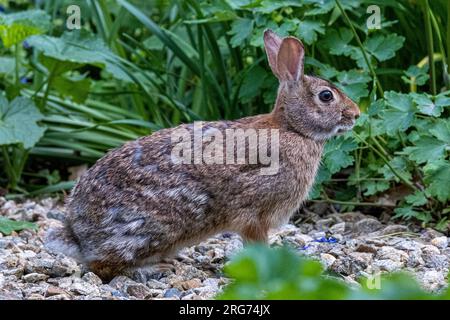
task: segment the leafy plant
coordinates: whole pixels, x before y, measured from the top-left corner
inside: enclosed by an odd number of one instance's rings
[[[21,12],[5,4],[6,14],[1,14],[0,23],[2,43],[0,62],[0,88],[10,100],[22,95],[32,100],[43,116],[39,123],[47,129],[23,159],[27,174],[24,179],[10,174],[0,182],[19,193],[47,191],[48,179],[32,175],[43,169],[40,164],[47,161],[62,171],[61,179],[68,179],[65,171],[68,166],[95,161],[108,150],[140,136],[162,128],[199,120],[232,119],[271,111],[276,95],[277,82],[267,65],[262,38],[265,29],[270,28],[281,35],[292,35],[301,38],[306,48],[306,70],[333,82],[359,104],[363,113],[352,133],[329,141],[325,149],[323,161],[310,197],[312,201],[332,203],[344,210],[369,206],[392,210],[393,217],[414,220],[446,230],[449,210],[449,153],[450,91],[448,69],[450,42],[449,4],[446,0],[420,1],[376,1],[381,10],[381,29],[369,30],[366,26],[368,1],[362,0],[292,1],[288,0],[240,1],[165,1],[153,0],[147,3],[123,0],[79,1],[83,13],[81,30],[67,31],[64,23],[66,7],[71,1],[51,1],[34,5],[24,2],[19,6],[28,10]],[[72,182],[50,184],[51,190],[70,187]],[[12,154],[17,146],[7,145],[9,157],[21,158]],[[8,160],[2,156],[2,164]],[[401,189],[402,196],[395,195]]]
[[[324,273],[323,267],[320,262],[302,257],[291,249],[285,247],[273,248],[260,245],[246,248],[227,264],[224,269],[226,274],[232,281],[217,298],[230,300],[239,299],[270,299],[275,300],[280,299],[303,300],[319,299],[323,300],[364,299],[380,299],[384,300],[391,299],[401,300],[412,299],[434,300],[441,299],[450,299],[450,288],[438,294],[433,294],[423,291],[414,279],[409,275],[402,273],[397,273],[386,275],[382,275],[379,281],[379,289],[374,284],[374,279],[361,278],[359,287],[347,285],[342,279]]]
[[[45,128],[38,125],[38,122],[43,119],[43,115],[39,111],[34,104],[32,100],[24,97],[18,97],[9,103],[5,97],[0,94],[0,146],[2,153],[4,163],[4,167],[12,189],[16,189],[28,155],[29,150],[38,142],[43,135]]]
[[[38,226],[34,223],[29,222],[25,221],[16,221],[3,217],[0,216],[0,233],[4,235],[9,235],[14,231],[20,231],[26,229],[28,229],[37,230]]]

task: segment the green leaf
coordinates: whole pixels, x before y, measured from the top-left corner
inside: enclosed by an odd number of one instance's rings
[[[442,159],[441,160],[430,162],[424,167],[424,178],[425,182],[429,184],[427,190],[431,195],[437,197],[438,201],[445,202],[450,200],[450,189],[449,185],[450,177],[450,162]]]
[[[328,48],[330,53],[334,55],[344,55],[348,56],[354,51],[355,47],[349,44],[353,38],[353,34],[351,30],[347,28],[340,28],[338,31],[334,29],[330,29],[325,38],[322,42],[324,46]]]
[[[364,42],[364,46],[369,52],[371,54],[380,62],[385,61],[395,56],[395,52],[400,49],[403,45],[405,38],[401,36],[394,34],[390,34],[386,36],[380,34],[376,34],[375,36],[369,38]]]
[[[419,164],[440,159],[445,155],[446,144],[439,140],[432,137],[425,136],[416,141],[415,146],[411,147],[407,147],[403,150],[402,154],[408,154],[409,158]]]
[[[320,15],[329,13],[331,11],[336,8],[336,4],[335,0],[306,0],[305,3],[314,4],[315,8],[308,10],[305,15],[312,15],[310,16],[316,15]],[[341,2],[342,6],[345,10],[351,10],[359,6],[361,1],[357,0],[347,0]]]
[[[367,38],[363,44],[364,48],[366,49],[369,61],[375,60],[371,58],[373,57],[381,62],[389,59],[395,56],[395,52],[403,46],[404,37],[399,36],[392,34],[386,37],[382,35],[378,34],[373,37]],[[367,71],[368,67],[363,54],[360,48],[356,47],[351,47],[345,55],[349,55],[352,59],[356,61],[358,66],[363,69]]]
[[[372,195],[388,190],[391,184],[387,181],[373,181],[367,180],[369,181],[364,181],[362,184],[362,188],[366,190],[364,193],[365,196],[369,196]]]
[[[422,113],[430,116],[439,117],[441,114],[443,110],[443,105],[439,104],[435,104],[431,99],[431,96],[424,94],[411,93],[410,95],[412,96],[414,101],[417,105],[418,110]]]
[[[384,120],[381,124],[386,133],[392,136],[396,134],[398,130],[403,131],[407,129],[411,126],[414,116],[414,104],[411,97],[406,94],[398,93],[391,91],[385,93],[386,102],[390,107],[382,112],[381,116],[382,120]]]
[[[42,53],[47,59],[42,60],[44,64],[50,70],[59,67],[58,71],[53,73],[59,74],[72,69],[78,68],[86,64],[97,66],[104,69],[116,78],[123,80],[130,81],[128,75],[116,64],[116,57],[101,39],[85,30],[83,29],[64,33],[60,38],[43,35],[32,36],[27,41],[29,44]]]
[[[400,175],[410,181],[412,177],[410,171],[409,173],[410,168],[408,166],[408,161],[403,157],[399,156],[395,156],[389,161],[389,165],[395,169]],[[399,182],[399,178],[395,175],[393,173],[391,169],[390,169],[386,164],[377,171],[384,175],[383,176],[387,180],[394,180],[398,182]]]
[[[36,107],[32,100],[24,97],[16,97],[10,104],[3,95],[0,95],[0,145],[18,144],[23,144],[24,148],[28,149],[34,146],[40,139],[43,135],[45,128],[38,125],[37,122],[43,119],[43,116]]]
[[[425,205],[428,201],[426,196],[424,192],[420,191],[416,191],[416,192],[412,194],[405,197],[406,202],[411,205],[416,206],[420,206]]]
[[[298,21],[298,27],[297,32],[296,32],[300,39],[304,41],[306,44],[310,45],[315,42],[317,41],[317,36],[320,32],[320,34],[324,34],[325,32],[324,25],[323,23],[319,21],[308,20],[304,20],[302,21]]]
[[[344,92],[346,94],[354,101],[358,103],[363,97],[367,97],[369,93],[367,87],[368,87],[367,83],[371,81],[371,77],[364,73],[357,70],[348,70],[350,71],[340,72],[337,78],[339,82],[339,86]]]
[[[406,71],[404,71],[405,76],[402,76],[402,78],[407,84],[411,83],[411,78],[413,78],[415,83],[420,86],[425,84],[428,80],[429,78],[428,69],[428,65],[423,66],[425,67],[420,68],[415,65],[411,65]]]
[[[401,218],[406,220],[410,220],[412,218],[417,218],[420,214],[420,212],[415,210],[411,207],[398,207],[400,208],[395,208],[394,211],[395,215],[391,218],[396,219]]]
[[[446,107],[450,107],[450,97],[448,96],[450,92],[450,91],[448,91],[437,95],[435,100],[435,104],[439,106]]]
[[[243,103],[247,103],[248,102],[255,97],[260,94],[261,87],[265,80],[268,75],[267,74],[266,70],[261,67],[257,65],[249,70],[246,74],[243,81],[241,88],[240,86],[239,96]]]
[[[305,4],[297,0],[262,0],[257,8],[254,9],[255,11],[263,13],[271,13],[281,8],[288,7],[301,7],[305,5]]]
[[[5,47],[8,48],[16,44],[20,43],[28,37],[32,35],[42,34],[43,33],[50,29],[51,24],[49,15],[45,11],[39,10],[30,10],[4,15],[6,14],[0,14],[0,37]]]
[[[254,21],[250,19],[242,18],[236,20],[232,23],[231,30],[227,33],[232,36],[232,37],[230,41],[231,44],[234,48],[239,46],[243,44],[245,40],[250,39],[250,35],[252,34]]]
[[[326,145],[324,152],[324,163],[331,173],[333,174],[353,164],[354,159],[352,154],[348,154],[357,148],[357,144],[352,138],[347,138],[340,136],[330,140]]]
[[[91,84],[91,80],[87,78],[80,77],[76,78],[74,77],[70,78],[68,77],[60,76],[55,78],[53,82],[53,86],[63,97],[67,97],[67,96],[71,97],[73,101],[78,103],[82,103],[88,98],[89,91]]]
[[[433,126],[429,131],[432,135],[439,139],[439,140],[448,144],[450,143],[450,119],[438,119],[433,125]]]
[[[297,252],[286,247],[274,248],[259,245],[247,247],[234,257],[230,263],[225,266],[226,275],[232,279],[231,283],[226,286],[218,298],[227,300],[246,299],[250,300],[259,299],[312,299],[316,300],[331,299],[340,299],[344,300],[359,299],[447,299],[449,292],[445,290],[439,294],[426,293],[411,276],[405,273],[395,273],[387,275],[382,275],[380,281],[381,287],[376,290],[370,286],[367,278],[360,278],[360,285],[352,288],[332,274],[323,273],[323,268],[319,262],[302,256]],[[416,212],[410,208],[397,208],[397,215],[412,218],[418,218],[425,222],[430,216],[428,212]]]
[[[4,235],[9,235],[14,231],[20,231],[26,229],[36,230],[39,228],[38,227],[35,223],[23,221],[17,221],[11,220],[5,217],[0,216],[0,232]]]
[[[10,57],[0,57],[0,75],[5,74],[9,74],[13,72],[14,71],[15,63],[15,59]]]

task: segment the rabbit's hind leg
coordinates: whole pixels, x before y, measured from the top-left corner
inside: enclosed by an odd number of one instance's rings
[[[254,224],[249,224],[242,229],[240,233],[244,241],[245,246],[246,245],[254,243],[260,243],[267,244],[268,242],[268,230],[269,228],[261,224],[253,223]]]
[[[88,268],[94,273],[102,279],[104,283],[108,283],[109,282],[116,276],[121,274],[126,268],[126,266],[124,265],[115,264],[96,260],[98,261],[93,261],[88,264]]]
[[[164,259],[163,261],[147,264],[131,267],[123,271],[123,274],[138,282],[144,283],[152,279],[158,279],[165,276],[175,273],[176,269],[175,265],[168,259]]]

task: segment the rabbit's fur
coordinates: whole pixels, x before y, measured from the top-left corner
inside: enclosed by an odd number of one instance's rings
[[[171,135],[174,129],[165,129],[126,144],[108,153],[83,175],[73,190],[67,205],[67,215],[64,229],[50,230],[47,243],[48,248],[61,251],[79,259],[104,278],[109,278],[126,268],[155,263],[184,246],[196,243],[210,236],[223,231],[235,231],[248,241],[267,241],[268,230],[286,222],[301,205],[312,185],[319,165],[325,140],[341,132],[351,129],[359,112],[358,106],[334,86],[325,80],[303,74],[304,49],[300,41],[292,37],[281,38],[269,30],[263,34],[270,67],[280,82],[275,108],[272,113],[230,121],[206,122],[202,129],[215,128],[223,132],[227,129],[279,129],[279,171],[273,175],[259,175],[261,164],[176,164],[171,161]],[[324,90],[330,90],[333,94],[333,100],[324,104],[317,95]],[[192,132],[193,124],[178,126]]]

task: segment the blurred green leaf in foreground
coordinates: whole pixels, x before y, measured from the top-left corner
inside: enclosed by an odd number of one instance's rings
[[[382,275],[377,281],[376,277],[360,279],[360,286],[352,287],[339,278],[324,274],[324,270],[320,262],[302,257],[291,249],[285,247],[277,248],[270,248],[266,246],[250,246],[237,255],[230,263],[225,266],[225,274],[234,280],[227,286],[222,294],[216,298],[221,299],[293,299],[306,300],[315,299],[332,300],[365,299],[402,300],[411,299],[430,300],[445,300],[450,299],[450,292],[449,288],[438,294],[429,293],[421,289],[417,282],[410,275],[403,273],[397,273]]]
[[[13,231],[20,231],[26,229],[38,230],[36,229],[38,228],[35,223],[23,221],[15,221],[4,217],[0,217],[0,234],[6,235],[10,235]]]

